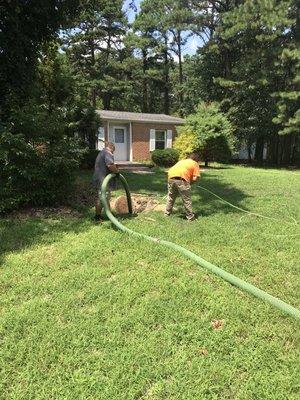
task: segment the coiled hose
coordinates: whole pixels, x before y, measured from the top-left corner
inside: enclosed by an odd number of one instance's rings
[[[106,214],[110,221],[119,229],[124,232],[131,234],[132,236],[141,237],[147,240],[170,248],[179,252],[207,270],[222,278],[233,285],[251,294],[256,297],[265,301],[291,316],[300,321],[300,310],[290,305],[247,282],[233,275],[203,259],[194,253],[174,243],[133,231],[122,224],[120,222],[112,213],[106,197],[107,188],[111,179],[118,177],[122,184],[125,190],[127,199],[129,213],[132,214],[132,205],[131,196],[128,184],[125,178],[122,174],[109,174],[103,181],[101,189],[101,200]]]

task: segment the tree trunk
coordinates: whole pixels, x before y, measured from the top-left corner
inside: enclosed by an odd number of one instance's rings
[[[110,110],[111,100],[111,95],[109,94],[105,94],[103,97],[103,106],[105,110]]]
[[[263,158],[264,142],[264,138],[265,137],[261,136],[257,138],[255,150],[255,160],[260,163],[263,163]]]
[[[268,149],[268,162],[272,164],[277,164],[278,162],[278,151],[279,139],[278,134],[271,136],[270,139]]]
[[[164,60],[164,77],[165,81],[164,86],[164,113],[168,115],[169,115],[170,111],[170,107],[169,88],[169,63],[168,56],[167,37],[165,36]]]
[[[92,66],[91,77],[93,79],[94,70],[95,62],[95,48],[93,38],[90,42],[91,56],[91,61]],[[92,88],[91,91],[91,104],[93,108],[96,108],[96,92],[95,88]]]
[[[292,135],[286,135],[284,136],[283,137],[283,146],[282,163],[285,165],[289,165],[291,164],[292,146]]]
[[[143,92],[142,107],[142,111],[146,113],[150,112],[149,111],[148,104],[148,91],[146,75],[147,67],[147,52],[144,48],[142,51],[143,67]]]
[[[252,143],[248,143],[247,147],[248,157],[248,163],[251,164],[252,162],[252,150],[251,152],[252,148]]]
[[[182,58],[181,39],[181,33],[179,30],[177,40],[178,51],[179,63],[179,86],[180,84],[179,91],[179,113],[182,118],[183,116],[183,100],[184,102],[183,95],[183,77]]]

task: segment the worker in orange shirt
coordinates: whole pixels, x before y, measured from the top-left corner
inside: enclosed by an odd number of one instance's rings
[[[179,193],[182,198],[186,213],[186,217],[188,221],[192,221],[195,219],[195,215],[192,210],[191,191],[191,183],[195,182],[200,175],[200,170],[199,165],[200,157],[198,153],[191,153],[187,158],[178,162],[172,167],[168,170],[168,191],[167,202],[165,212],[165,216],[170,216],[173,208],[174,203]]]

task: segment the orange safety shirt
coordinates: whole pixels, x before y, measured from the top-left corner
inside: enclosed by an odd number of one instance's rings
[[[183,178],[186,182],[191,182],[197,179],[200,175],[200,171],[199,164],[195,161],[191,159],[185,159],[178,162],[172,167],[169,169],[168,174],[168,179],[171,179],[177,177]]]

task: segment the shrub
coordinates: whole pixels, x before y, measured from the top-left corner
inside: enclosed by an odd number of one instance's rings
[[[52,205],[64,201],[72,192],[75,179],[75,172],[78,167],[82,151],[78,147],[74,139],[70,139],[64,138],[54,144],[44,143],[36,147],[26,141],[22,135],[14,135],[9,132],[5,131],[0,133],[0,196],[1,200],[0,207],[0,213],[18,208],[23,205]]]
[[[210,161],[228,162],[231,157],[235,142],[233,134],[233,128],[226,115],[219,111],[219,107],[216,103],[206,104],[202,103],[198,108],[197,112],[188,117],[184,126],[179,129],[179,136],[175,141],[174,148],[178,149],[181,156],[185,156],[185,152],[195,151],[200,153],[201,158],[205,161],[205,166]],[[186,147],[189,151],[184,151]]]
[[[81,162],[80,167],[84,169],[90,169],[94,168],[96,158],[99,153],[99,150],[92,149],[88,149],[84,154],[82,159]]]
[[[177,162],[179,158],[179,154],[177,150],[175,149],[170,148],[161,150],[160,149],[152,151],[152,160],[157,166],[168,167],[172,166],[173,165]]]
[[[195,149],[194,150],[196,139],[196,135],[192,132],[190,128],[186,126],[179,128],[180,135],[177,137],[174,143],[174,148],[178,151],[180,160],[181,159],[185,159],[188,154],[192,153]]]

